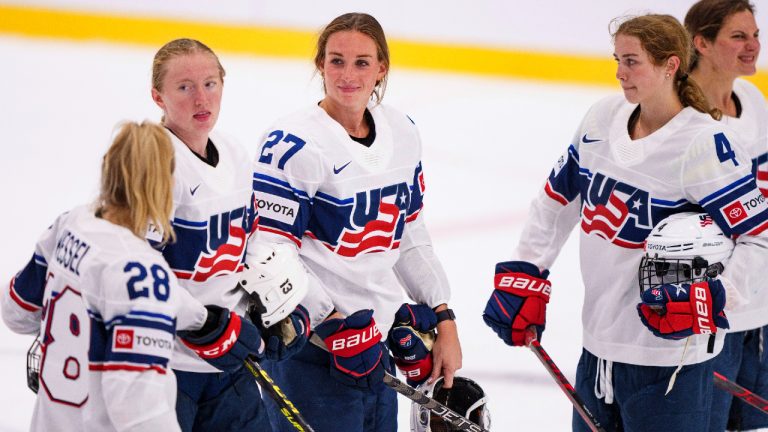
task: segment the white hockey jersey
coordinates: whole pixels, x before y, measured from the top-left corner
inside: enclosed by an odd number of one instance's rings
[[[176,329],[197,329],[203,324],[207,313],[204,307],[181,288],[159,252],[127,229],[95,217],[91,206],[83,206],[63,215],[43,234],[29,263],[11,282],[9,290],[4,290],[1,301],[4,322],[13,330],[20,333],[41,335],[40,387],[30,429],[34,431],[70,430],[117,431],[179,430],[175,410],[176,385],[172,372],[167,366],[172,353]]]
[[[237,287],[239,279],[237,274],[242,271],[247,243],[257,228],[257,212],[254,199],[252,178],[253,174],[250,158],[242,147],[217,134],[212,134],[211,139],[219,154],[218,164],[214,167],[202,161],[181,141],[171,134],[175,151],[174,192],[174,210],[172,224],[178,240],[163,247],[162,253],[182,286],[203,304],[214,304],[233,310],[242,315],[245,309],[245,291]],[[175,369],[194,372],[217,372],[216,368],[208,364],[179,341],[171,365]]]
[[[642,139],[632,140],[628,133],[629,118],[637,107],[618,95],[601,100],[590,109],[564,155],[558,160],[538,198],[534,202],[515,255],[517,259],[531,262],[543,269],[550,267],[576,223],[580,226],[580,257],[585,296],[582,312],[584,347],[599,358],[638,365],[673,366],[679,363],[685,342],[659,339],[642,325],[635,306],[640,302],[637,272],[644,241],[653,226],[669,215],[685,211],[707,211],[727,235],[738,236],[736,247],[724,274],[740,291],[760,289],[760,272],[768,266],[768,231],[768,207],[756,184],[748,157],[744,156],[737,137],[729,128],[692,108],[685,108],[662,128]],[[710,359],[722,349],[723,332],[719,332],[714,353],[707,353],[707,335],[693,336],[683,363],[690,364]]]
[[[375,124],[376,138],[369,148],[351,139],[343,128],[320,107],[315,105],[278,121],[269,129],[256,157],[254,181],[260,216],[259,238],[272,242],[291,243],[300,248],[300,255],[311,272],[310,292],[303,303],[308,307],[313,327],[335,310],[347,315],[362,309],[372,309],[380,331],[386,336],[398,307],[404,302],[403,287],[413,301],[435,306],[448,301],[450,293],[445,274],[432,249],[431,241],[421,216],[424,184],[421,160],[421,143],[416,127],[407,116],[384,105],[368,106]]]
[[[721,121],[737,132],[743,139],[742,146],[747,155],[752,161],[753,172],[756,178],[758,186],[764,195],[768,196],[768,107],[761,91],[748,81],[737,79],[734,83],[733,91],[737,98],[741,107],[741,115],[737,118],[724,116]],[[731,327],[730,331],[742,331],[761,327],[768,324],[768,283],[760,287],[754,286],[748,303],[729,310],[728,316]]]

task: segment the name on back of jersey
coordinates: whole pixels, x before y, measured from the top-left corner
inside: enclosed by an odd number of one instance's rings
[[[81,263],[89,251],[91,247],[68,230],[64,230],[61,235],[57,240],[55,252],[55,258],[57,263],[63,268],[70,271],[76,276],[80,276],[79,269]]]

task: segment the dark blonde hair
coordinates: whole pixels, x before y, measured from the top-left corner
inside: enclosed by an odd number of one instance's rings
[[[173,186],[174,150],[168,132],[161,126],[146,120],[140,124],[133,122],[123,124],[103,158],[99,202],[101,209],[122,214],[127,228],[141,238],[145,238],[149,222],[161,229],[163,242],[176,239],[170,220],[173,207]]]
[[[154,56],[152,68],[152,87],[158,91],[162,91],[162,83],[167,71],[167,63],[172,59],[184,55],[189,55],[197,53],[203,53],[211,55],[216,61],[222,83],[225,75],[225,71],[216,54],[208,46],[197,40],[193,39],[182,38],[170,41],[160,48]]]
[[[708,113],[715,119],[719,120],[722,114],[719,110],[711,107],[703,92],[696,82],[687,75],[690,64],[692,51],[688,33],[676,18],[669,15],[648,14],[631,18],[621,22],[612,34],[614,39],[620,35],[635,37],[639,40],[643,49],[656,67],[664,66],[670,57],[675,56],[679,58],[680,64],[673,78],[673,83],[682,106],[690,106],[703,113]]]
[[[384,32],[380,24],[373,16],[363,13],[347,13],[336,18],[325,27],[318,38],[314,61],[315,65],[318,70],[323,66],[325,59],[327,42],[331,35],[338,32],[345,31],[355,31],[366,35],[374,41],[377,49],[377,60],[385,65],[385,74],[375,85],[372,96],[375,97],[376,102],[380,103],[383,98],[386,86],[390,63],[390,56],[388,46]],[[325,83],[323,83],[323,89],[325,92]]]
[[[732,15],[744,11],[748,11],[754,15],[755,11],[755,6],[748,0],[701,0],[694,4],[688,11],[684,19],[685,26],[692,40],[695,36],[700,35],[706,40],[711,42],[715,40],[723,25],[726,19]],[[692,72],[698,65],[699,52],[693,46],[693,56],[690,69]]]

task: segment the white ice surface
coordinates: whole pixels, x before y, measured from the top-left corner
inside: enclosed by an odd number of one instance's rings
[[[570,430],[570,404],[529,349],[507,347],[482,323],[481,314],[492,287],[493,264],[507,259],[520,233],[530,200],[539,190],[552,165],[566,147],[584,112],[596,100],[619,89],[589,88],[443,74],[429,74],[398,69],[395,62],[384,101],[408,113],[419,126],[425,146],[424,161],[427,189],[424,215],[430,227],[436,250],[448,273],[453,292],[451,304],[457,315],[464,356],[462,374],[476,379],[489,393],[494,431]],[[0,159],[0,201],[3,207],[0,222],[0,288],[28,261],[38,235],[63,211],[94,198],[97,188],[100,160],[109,143],[116,123],[122,120],[160,119],[160,112],[148,96],[153,49],[97,43],[78,43],[2,36],[0,42],[2,93],[0,117],[4,156]],[[291,61],[239,56],[221,56],[227,72],[224,101],[218,129],[237,138],[254,154],[261,133],[274,118],[321,99],[320,88],[309,61]],[[543,345],[572,381],[581,347],[580,312],[583,291],[577,261],[577,249],[572,237],[552,269],[553,293]],[[0,431],[27,430],[35,398],[25,385],[25,352],[32,338],[13,334],[0,324]],[[409,403],[402,397],[399,430],[408,431]]]

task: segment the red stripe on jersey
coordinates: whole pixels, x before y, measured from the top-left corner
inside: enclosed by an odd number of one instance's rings
[[[765,222],[746,234],[747,235],[758,235],[767,230],[768,228],[768,222]]]
[[[283,236],[289,239],[295,243],[299,249],[301,246],[301,240],[291,234],[284,231],[279,230],[272,228],[264,226],[260,226],[258,229],[261,231],[263,231]]]
[[[111,363],[107,364],[101,363],[91,363],[89,366],[89,370],[96,371],[120,371],[143,372],[152,370],[161,374],[166,374],[166,370],[164,367],[157,365],[143,365],[120,363]]]
[[[568,200],[563,196],[552,189],[550,184],[548,180],[545,185],[545,193],[551,198],[564,206],[568,205]]]
[[[11,298],[23,309],[32,312],[36,312],[42,309],[38,306],[28,302],[21,298],[16,292],[14,288],[15,282],[15,277],[10,280],[9,289]]]

